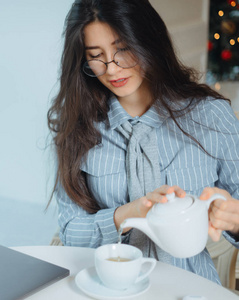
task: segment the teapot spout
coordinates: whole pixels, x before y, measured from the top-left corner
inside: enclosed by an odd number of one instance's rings
[[[141,231],[145,234],[155,243],[160,247],[162,247],[161,244],[160,240],[158,238],[152,230],[148,224],[148,222],[146,218],[128,218],[121,223],[119,231],[121,231],[122,232],[124,228],[135,228]]]

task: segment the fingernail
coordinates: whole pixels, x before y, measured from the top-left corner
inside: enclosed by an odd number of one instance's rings
[[[186,196],[186,192],[184,191],[179,191],[179,195],[180,197],[184,197],[185,194]]]

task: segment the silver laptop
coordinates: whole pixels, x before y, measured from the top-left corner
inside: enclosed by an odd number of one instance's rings
[[[69,275],[70,274],[69,270],[47,262],[22,253],[0,245],[0,300],[9,300],[24,299],[38,291]]]

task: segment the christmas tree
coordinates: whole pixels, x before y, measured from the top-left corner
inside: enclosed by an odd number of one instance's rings
[[[208,46],[208,64],[207,81],[209,84],[213,84],[218,81],[230,80],[231,81],[239,80],[239,0],[211,0],[210,3],[209,37]]]

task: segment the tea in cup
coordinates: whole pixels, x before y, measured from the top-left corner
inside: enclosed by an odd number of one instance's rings
[[[144,280],[153,270],[156,264],[156,260],[153,258],[144,258],[141,251],[137,248],[133,246],[125,244],[110,244],[104,245],[96,249],[95,254],[95,265],[96,271],[100,279],[105,286],[112,289],[122,290],[127,289],[131,286]],[[143,272],[142,268],[142,264],[145,264]],[[145,270],[147,266],[147,270]],[[142,272],[140,275],[140,271]]]

